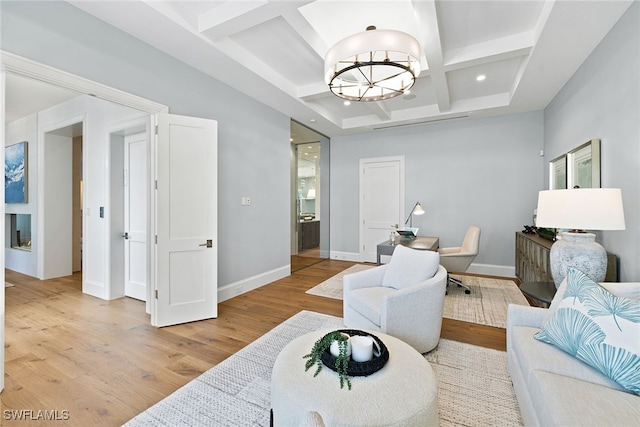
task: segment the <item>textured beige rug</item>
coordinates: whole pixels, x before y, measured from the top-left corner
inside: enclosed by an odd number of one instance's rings
[[[506,328],[506,320],[507,308],[509,304],[530,305],[513,280],[461,275],[450,275],[460,280],[471,289],[471,294],[465,294],[464,289],[453,285],[449,285],[449,294],[446,296],[443,317],[456,320],[502,328]],[[336,299],[342,299],[342,280],[344,275],[375,267],[370,265],[356,264],[307,291],[309,294]]]
[[[343,328],[342,318],[308,311],[301,311],[255,341],[126,423],[125,427],[224,426],[269,426],[271,370],[279,349],[295,338],[311,331],[328,328]],[[506,352],[441,339],[436,349],[424,355],[433,368],[438,384],[438,400],[440,423],[442,427],[494,426],[523,426],[513,388],[506,367]]]

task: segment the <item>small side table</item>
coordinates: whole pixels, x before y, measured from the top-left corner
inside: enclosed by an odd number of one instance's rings
[[[544,304],[548,307],[553,299],[556,292],[556,288],[554,282],[525,282],[520,285],[520,289],[524,295],[529,297],[534,300]]]

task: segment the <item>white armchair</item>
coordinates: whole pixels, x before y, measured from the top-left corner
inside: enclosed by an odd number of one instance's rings
[[[359,328],[382,332],[398,338],[409,344],[421,353],[428,352],[437,346],[440,337],[447,276],[447,270],[439,264],[439,254],[435,252],[418,250],[397,246],[388,264],[345,276],[343,280],[344,289],[343,302],[344,325],[349,328]]]

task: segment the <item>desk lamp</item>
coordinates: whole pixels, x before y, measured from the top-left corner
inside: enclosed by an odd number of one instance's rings
[[[417,215],[423,215],[425,212],[421,205],[419,201],[414,205],[414,206],[405,222],[405,227],[408,221],[410,223],[408,227],[412,227],[412,217],[414,214]]]

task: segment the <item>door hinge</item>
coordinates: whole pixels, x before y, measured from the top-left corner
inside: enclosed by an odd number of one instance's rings
[[[158,187],[158,182],[159,181],[155,180],[155,188],[157,191]]]
[[[158,299],[158,291],[156,288],[155,293],[155,299]]]
[[[158,237],[159,236],[155,235],[155,244],[159,243],[158,242]]]
[[[158,135],[158,125],[155,125],[155,135]]]

